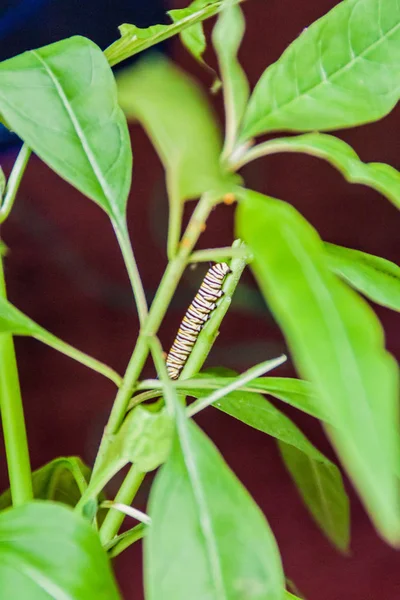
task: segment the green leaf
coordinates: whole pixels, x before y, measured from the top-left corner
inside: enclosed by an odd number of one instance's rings
[[[277,545],[262,513],[246,491],[227,466],[215,447],[193,422],[186,422],[181,415],[177,420],[178,435],[175,439],[170,457],[157,475],[150,494],[149,508],[152,524],[144,540],[145,587],[147,600],[203,600],[207,598],[239,600],[245,597],[249,600],[281,600],[284,592],[284,578]]]
[[[304,131],[309,130],[329,130],[353,126],[377,120],[389,113],[398,101],[400,89],[400,6],[392,0],[344,0],[308,28],[291,44],[278,61],[265,70],[252,94],[245,117],[241,134],[242,140],[266,132],[280,130]]]
[[[213,43],[217,53],[223,85],[226,125],[226,133],[225,150],[227,154],[231,152],[235,144],[237,132],[245,110],[249,95],[249,85],[245,74],[237,58],[237,54],[245,31],[245,21],[240,7],[229,1],[219,17],[213,31]]]
[[[374,302],[400,312],[400,267],[394,263],[386,259],[359,251],[326,243],[325,246],[327,254],[328,265],[334,272],[352,286]]]
[[[224,2],[212,0],[199,2],[196,0],[186,8],[167,11],[167,13],[173,22],[172,24],[164,25],[165,24],[156,25],[145,28],[141,28],[131,24],[124,24],[119,27],[121,38],[115,42],[105,50],[105,55],[111,66],[112,66],[128,58],[177,34],[181,34],[189,29],[193,31],[193,27],[205,20],[218,13]],[[199,37],[199,29],[198,25],[196,29],[197,35],[197,42],[194,48],[188,37],[184,37],[183,41],[187,44],[188,49],[194,53],[201,54],[201,47],[202,43]]]
[[[343,174],[347,181],[365,185],[377,191],[388,198],[394,205],[400,208],[400,173],[391,166],[383,163],[363,163],[351,147],[341,140],[331,135],[318,133],[313,133],[291,137],[274,139],[255,147],[248,152],[248,161],[253,157],[257,157],[278,152],[285,152],[306,153],[326,160]]]
[[[110,438],[106,453],[102,460],[101,467],[96,471],[91,483],[92,490],[102,490],[107,483],[127,464],[134,463],[138,472],[145,473],[153,470],[166,461],[170,451],[173,435],[173,420],[164,406],[158,412],[140,404],[128,413],[117,434]],[[93,497],[97,496],[94,492]]]
[[[3,198],[6,187],[7,182],[6,179],[3,169],[0,166],[0,200]]]
[[[159,412],[154,412],[144,406],[140,405],[128,413],[115,439],[115,443],[112,447],[112,451],[126,462],[133,462],[141,472],[147,472],[155,469],[166,460],[170,452],[173,434],[173,421],[164,406]]]
[[[179,33],[181,41],[186,48],[192,55],[199,64],[213,75],[214,81],[212,88],[215,92],[220,86],[220,82],[214,69],[206,63],[203,56],[207,46],[207,44],[202,21],[197,21],[189,27],[184,27]],[[213,0],[195,0],[188,7],[181,9],[175,9],[168,12],[169,16],[175,24],[185,23],[185,19],[191,18],[193,14],[205,8],[209,7],[213,8],[217,4],[221,4]]]
[[[220,410],[241,421],[251,427],[276,438],[282,453],[283,458],[305,503],[311,514],[332,543],[342,550],[346,550],[349,542],[349,503],[340,472],[337,467],[315,448],[307,438],[287,416],[282,413],[273,405],[259,394],[239,391],[231,393],[213,405]],[[192,393],[197,398],[207,394],[206,390]],[[231,370],[223,369],[226,373],[232,374]],[[225,380],[230,378],[222,377],[220,379]],[[217,369],[220,374],[222,369]]]
[[[87,486],[90,476],[90,469],[82,461],[79,457],[59,457],[32,473],[32,478],[34,497],[36,499],[56,501],[74,507],[77,503]],[[11,507],[11,497],[10,490],[6,490],[0,497],[0,510]]]
[[[324,425],[344,465],[352,479],[377,529],[388,542],[395,544],[400,541],[399,502],[395,468],[400,456],[398,439],[398,370],[393,358],[385,351],[382,329],[375,315],[367,304],[332,274],[327,267],[324,247],[316,232],[293,207],[285,203],[248,190],[242,190],[238,219],[239,234],[249,246],[254,256],[252,267],[266,300],[285,336],[295,363],[301,375],[313,383],[321,405],[333,426]]]
[[[64,506],[48,502],[32,502],[17,508],[6,510],[0,514],[0,597],[36,600],[118,600],[120,596],[105,553],[101,546],[98,536],[89,524],[70,509]]]
[[[179,201],[195,198],[208,191],[230,191],[232,183],[237,182],[237,177],[222,170],[220,163],[220,156],[222,148],[222,138],[215,118],[207,99],[198,85],[187,75],[172,63],[163,58],[159,57],[143,61],[119,76],[117,81],[120,102],[128,117],[136,117],[145,128],[160,156],[167,173],[168,189],[173,191],[174,199]]]
[[[348,548],[350,533],[349,499],[344,488],[342,477],[338,468],[322,455],[318,461],[311,454],[299,450],[294,446],[279,441],[278,443],[284,462],[290,473],[306,506],[315,520],[333,544],[339,549],[345,552]]]
[[[329,417],[320,405],[318,401],[312,386],[309,382],[297,379],[274,377],[260,377],[241,387],[241,390],[248,392],[259,392],[268,394],[308,414],[324,421],[329,421]],[[216,390],[228,385],[234,381],[235,377],[225,377],[226,369],[213,369],[213,376],[209,376],[210,370],[197,374],[195,378],[184,380],[177,382],[176,387],[186,395],[195,395],[202,390]],[[217,373],[223,376],[217,376]]]
[[[88,39],[81,37],[73,37],[26,53],[0,63],[0,111],[10,127],[31,147],[36,154],[61,176],[98,204],[116,221],[123,222],[131,178],[132,159],[129,136],[126,120],[118,105],[115,82],[110,68],[100,48]]]

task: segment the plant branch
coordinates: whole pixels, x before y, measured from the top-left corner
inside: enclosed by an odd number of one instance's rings
[[[1,415],[12,501],[14,506],[18,506],[30,501],[33,497],[31,470],[25,422],[16,361],[13,338],[11,334],[3,333],[0,337],[0,403]],[[6,290],[2,260],[0,256],[0,295],[6,299]]]
[[[167,182],[167,187],[169,202],[169,217],[168,226],[167,249],[168,260],[173,260],[176,254],[179,243],[181,232],[183,209],[183,203],[177,192],[177,185],[176,178],[168,177]]]
[[[220,262],[221,260],[237,258],[247,258],[249,254],[247,249],[239,246],[228,246],[230,247],[225,247],[201,250],[193,252],[189,259],[189,263],[207,262],[209,261]]]
[[[133,528],[119,535],[114,538],[103,547],[108,553],[109,558],[114,558],[117,556],[134,543],[139,540],[143,538],[147,530],[147,526],[141,523]]]
[[[247,164],[261,157],[283,152],[293,152],[304,153],[304,150],[300,150],[295,148],[283,138],[277,138],[257,145],[251,148],[247,151],[243,153],[236,158],[231,154],[229,165],[229,169],[238,170]],[[307,153],[311,154],[313,153],[309,152]]]
[[[132,465],[129,470],[114,500],[115,503],[129,505],[131,504],[145,476],[145,474],[137,470],[136,466]],[[109,510],[101,526],[99,534],[103,545],[107,544],[117,533],[124,519],[124,515],[122,512],[115,510]]]
[[[2,199],[0,210],[0,223],[3,223],[7,218],[11,210],[24,173],[32,150],[24,143],[21,148],[8,179],[3,200]]]
[[[132,248],[128,231],[125,223],[119,223],[113,220],[113,226],[121,251],[131,284],[137,308],[140,325],[142,327],[148,315],[148,307],[143,287],[133,251]]]
[[[122,377],[117,372],[107,365],[72,346],[59,338],[48,332],[45,334],[35,334],[34,337],[39,341],[47,345],[82,364],[109,379],[118,387],[122,384]]]
[[[169,305],[187,263],[189,257],[202,231],[203,225],[207,219],[217,199],[213,194],[204,194],[196,206],[182,239],[178,252],[173,260],[169,262],[145,322],[139,336],[134,350],[126,370],[121,387],[119,389],[111,411],[109,419],[104,432],[96,460],[93,473],[99,468],[106,453],[110,442],[122,423],[137,382],[149,353],[148,341],[151,336],[156,334]]]

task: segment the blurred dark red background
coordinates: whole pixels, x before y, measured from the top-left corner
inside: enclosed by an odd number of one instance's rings
[[[53,173],[36,158],[31,160],[17,200],[17,204],[1,235],[10,249],[5,265],[10,299],[21,309],[57,335],[123,372],[139,330],[125,270],[109,222],[100,209]],[[273,440],[210,408],[197,419],[220,449],[228,463],[261,506],[277,538],[287,574],[307,600],[392,600],[400,594],[400,554],[379,540],[351,488],[352,537],[350,557],[341,556],[329,544],[311,520],[283,466]],[[339,173],[320,160],[305,156],[286,154],[260,160],[242,170],[247,186],[291,202],[317,229],[324,240],[374,253],[399,263],[399,221],[395,208],[377,193],[361,186],[347,184]],[[18,338],[16,342],[33,469],[60,455],[78,455],[91,464],[115,391],[107,380],[32,340]],[[129,228],[148,299],[152,298],[166,264],[165,239],[167,208],[162,167],[143,131],[137,126],[131,127],[134,158],[133,184],[129,204]],[[243,5],[248,27],[240,56],[253,86],[262,72],[306,26],[338,3],[331,0],[304,0],[299,4],[287,0],[250,0]],[[284,348],[283,340],[247,273],[235,305],[225,321],[209,363],[243,370],[255,362],[278,355]],[[399,109],[378,123],[338,133],[355,148],[364,161],[382,161],[400,169]],[[203,275],[201,268],[187,273],[159,335],[168,349],[185,308]],[[117,575],[126,600],[142,598],[140,543],[116,560]],[[198,247],[231,244],[233,207],[222,206],[215,210]],[[293,410],[283,407],[322,451],[334,457],[318,423]],[[209,87],[213,83],[182,47],[177,39],[168,46],[171,56]],[[395,313],[376,307],[385,329],[389,349],[399,357],[399,326]],[[2,167],[8,171],[16,154],[10,151],[2,157]],[[8,486],[4,456],[1,462],[1,488]],[[144,508],[149,485],[143,485],[137,504]],[[221,97],[212,99],[221,115]],[[290,366],[276,372],[281,375],[291,375]],[[215,65],[212,50],[206,56]],[[148,365],[146,376],[155,374]]]

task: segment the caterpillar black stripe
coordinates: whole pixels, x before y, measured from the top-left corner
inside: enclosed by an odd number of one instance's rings
[[[203,326],[216,306],[217,300],[223,295],[222,286],[225,277],[230,271],[229,266],[225,263],[218,263],[211,267],[208,271],[192,303],[189,307],[180,325],[177,335],[166,359],[166,366],[170,379],[177,380],[181,372]]]

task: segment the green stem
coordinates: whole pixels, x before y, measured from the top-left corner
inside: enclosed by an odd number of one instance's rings
[[[151,389],[148,391],[146,391],[136,395],[132,398],[128,406],[129,411],[130,410],[132,409],[143,402],[159,397],[163,394],[158,390]]]
[[[145,474],[137,470],[136,466],[132,465],[125,478],[114,500],[117,503],[131,505],[136,494],[145,476]],[[99,534],[101,540],[104,546],[117,534],[125,516],[122,512],[110,509],[107,514],[101,527]]]
[[[109,379],[118,387],[122,384],[122,377],[115,371],[107,365],[90,356],[65,342],[47,331],[42,334],[35,334],[34,337],[39,341],[47,345],[82,364]]]
[[[136,384],[149,353],[148,338],[156,334],[169,305],[187,263],[188,258],[201,233],[203,225],[207,219],[216,199],[213,195],[205,194],[197,204],[185,232],[178,252],[174,259],[170,261],[166,269],[144,325],[138,338],[135,348],[128,364],[127,369],[113,405],[108,422],[105,429],[94,467],[94,472],[99,468],[113,435],[118,431],[125,415]]]
[[[183,209],[183,201],[179,198],[176,187],[176,181],[170,177],[167,181],[167,186],[169,202],[169,219],[168,226],[167,249],[168,260],[173,260],[176,254],[179,243],[181,232]]]
[[[128,231],[125,223],[119,223],[113,220],[113,226],[121,250],[128,274],[132,288],[137,308],[140,325],[142,327],[148,315],[148,307],[142,283],[135,258],[132,248]]]
[[[142,523],[112,539],[109,543],[105,545],[104,549],[107,551],[110,558],[114,558],[120,554],[126,549],[134,543],[139,540],[143,538],[147,531],[148,527]]]
[[[321,157],[317,149],[314,153],[308,149],[307,150],[293,147],[290,141],[296,138],[277,138],[257,145],[251,148],[247,151],[243,153],[236,158],[235,159],[233,154],[229,163],[229,169],[236,171],[243,167],[245,165],[257,159],[265,156],[283,152],[303,153],[306,152],[314,156]]]
[[[15,507],[30,501],[33,497],[31,470],[27,438],[21,394],[13,340],[12,335],[5,333],[0,336],[0,406],[10,486],[12,502]],[[6,299],[6,290],[2,260],[0,257],[0,295]]]
[[[191,263],[206,262],[210,261],[219,262],[222,260],[236,258],[244,258],[248,257],[249,253],[247,249],[245,248],[229,246],[220,248],[200,250],[192,253],[189,260]]]
[[[12,208],[19,186],[27,165],[32,150],[24,143],[17,157],[7,182],[5,193],[0,210],[0,223],[3,223],[7,218]]]

